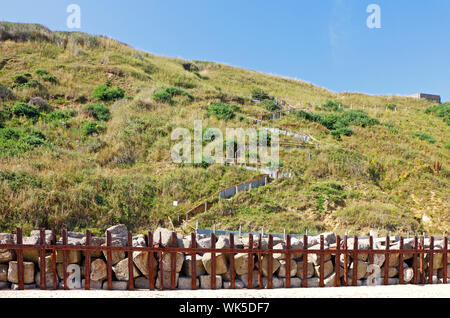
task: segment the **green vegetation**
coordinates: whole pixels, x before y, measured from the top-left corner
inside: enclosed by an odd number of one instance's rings
[[[105,130],[106,128],[107,127],[102,124],[97,122],[87,122],[83,124],[81,130],[83,135],[88,136],[96,134],[99,134]]]
[[[98,99],[104,101],[111,101],[122,98],[125,96],[123,89],[118,86],[112,88],[109,82],[105,84],[103,84],[95,88],[93,92],[93,96]]]
[[[437,141],[433,137],[428,134],[424,133],[413,133],[413,136],[419,139],[424,141],[428,141],[430,143],[434,143]]]
[[[160,102],[173,104],[174,102],[174,97],[179,96],[184,96],[188,98],[191,102],[194,98],[192,95],[185,91],[176,87],[172,87],[167,87],[163,89],[161,89],[157,91],[153,94],[153,99],[156,101]]]
[[[0,73],[0,231],[10,231],[21,225],[26,232],[41,227],[79,231],[89,229],[100,235],[111,224],[123,223],[136,232],[146,232],[158,226],[170,227],[169,217],[179,231],[186,212],[196,203],[222,189],[257,177],[261,172],[242,169],[238,166],[212,164],[206,154],[201,164],[176,164],[171,161],[172,132],[180,126],[192,132],[194,120],[203,120],[203,127],[218,127],[225,134],[227,128],[259,128],[248,117],[257,118],[275,111],[274,100],[302,109],[295,112],[285,112],[282,118],[272,120],[273,127],[313,136],[320,147],[303,147],[292,138],[281,135],[280,160],[282,167],[292,172],[292,177],[273,181],[267,186],[240,193],[229,200],[221,200],[204,213],[189,218],[185,229],[189,232],[198,220],[200,227],[211,227],[214,222],[221,229],[259,231],[263,226],[266,231],[295,233],[331,231],[363,235],[374,229],[383,235],[390,231],[396,234],[422,232],[439,235],[450,228],[450,203],[448,199],[450,147],[450,131],[448,127],[448,104],[436,105],[428,101],[398,96],[379,96],[356,93],[335,93],[302,81],[274,76],[211,62],[191,61],[162,57],[140,51],[105,37],[97,37],[77,32],[52,32],[43,26],[28,24],[0,23],[1,56],[14,57],[14,61],[6,61]],[[440,162],[443,168],[438,172],[432,169],[433,162]],[[395,112],[382,106],[396,105]],[[175,200],[180,203],[179,207],[172,206]]]
[[[40,113],[37,107],[21,102],[17,102],[19,103],[15,103],[11,109],[11,113],[16,116],[24,116],[28,118],[36,118],[40,116]]]
[[[0,157],[9,156],[17,156],[29,151],[35,148],[47,144],[46,138],[41,132],[33,128],[22,129],[14,128],[0,128]]]
[[[103,104],[90,104],[85,107],[85,112],[90,116],[96,119],[97,120],[104,121],[108,121],[111,117],[110,110]]]
[[[225,103],[221,102],[213,102],[209,105],[208,110],[208,115],[213,116],[220,120],[230,120],[234,118],[235,117],[235,113],[233,107]]]
[[[436,116],[443,118],[443,120],[448,124],[446,125],[450,125],[450,103],[444,103],[446,104],[435,105],[431,107],[426,109],[425,113],[428,114],[433,114]]]

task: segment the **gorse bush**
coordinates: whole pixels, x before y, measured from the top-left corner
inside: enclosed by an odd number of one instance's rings
[[[43,145],[47,144],[47,140],[43,133],[36,129],[32,128],[21,129],[17,128],[0,128],[0,156],[6,155],[15,156],[20,155],[37,147]]]
[[[225,103],[221,102],[212,102],[208,108],[208,115],[214,115],[217,119],[222,120],[229,120],[234,118],[235,117],[235,113],[233,107]]]
[[[271,99],[271,97],[265,92],[262,89],[258,88],[253,88],[252,91],[252,98],[258,100],[262,100]]]
[[[93,96],[98,99],[104,101],[111,101],[122,98],[125,96],[123,89],[117,86],[112,88],[110,83],[106,83],[99,86],[94,89]]]
[[[353,132],[348,126],[352,125],[357,126],[366,127],[375,125],[379,124],[378,119],[371,117],[367,114],[362,111],[358,110],[343,111],[338,113],[314,113],[301,110],[293,112],[294,116],[311,121],[319,123],[325,127],[330,130],[331,134],[339,139],[341,135],[351,136]]]
[[[82,125],[81,131],[83,135],[88,136],[96,134],[99,134],[105,130],[106,130],[106,126],[97,122],[87,122]]]
[[[15,103],[11,109],[11,113],[16,116],[24,116],[28,118],[36,118],[40,116],[40,113],[37,107],[21,102],[17,102],[19,103]]]
[[[270,111],[274,111],[278,109],[279,108],[275,103],[273,100],[264,100],[261,102],[261,106],[267,110]]]
[[[44,119],[48,122],[58,123],[62,121],[66,121],[71,118],[75,116],[76,116],[77,112],[74,110],[55,110],[57,111],[53,111],[45,115]]]
[[[433,114],[436,116],[443,118],[444,121],[449,125],[450,125],[450,103],[444,103],[446,104],[436,105],[426,109],[426,114]]]
[[[103,121],[108,121],[111,117],[110,110],[103,104],[90,104],[85,107],[85,111],[88,115],[93,117],[98,120]]]
[[[48,70],[40,68],[36,69],[35,69],[34,73],[39,76],[49,75],[50,73],[49,74]]]
[[[176,87],[171,86],[160,90],[156,91],[152,96],[155,101],[169,103],[173,103],[173,98],[176,96],[184,96],[188,98],[189,100],[193,100],[194,98],[192,95],[185,91],[181,89]]]
[[[413,133],[413,136],[423,141],[427,141],[432,144],[436,142],[436,139],[429,135],[430,134],[422,133]]]
[[[0,182],[6,182],[9,188],[13,190],[14,192],[18,192],[23,189],[27,187],[37,188],[41,188],[43,184],[42,180],[26,173],[21,172],[17,173],[16,172],[0,171]]]
[[[41,86],[40,82],[37,80],[32,78],[32,75],[29,73],[21,73],[23,74],[18,74],[14,76],[13,77],[13,83],[12,87],[15,88],[21,89],[22,88],[36,88]]]

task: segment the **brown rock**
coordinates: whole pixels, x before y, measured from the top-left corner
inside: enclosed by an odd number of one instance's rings
[[[162,258],[163,270],[166,271],[170,271],[171,269],[171,265],[172,253],[164,253],[162,254]],[[184,261],[184,254],[182,253],[176,253],[172,256],[175,257],[175,267],[177,274],[181,271]]]
[[[268,271],[269,260],[268,262],[269,258],[268,255],[263,255],[261,258],[261,265],[262,273],[264,277],[268,277],[269,269]],[[273,259],[272,266],[272,274],[276,272],[280,267],[280,263],[277,259]],[[256,268],[260,269],[259,268],[260,265],[258,260],[258,262],[256,262]]]
[[[128,259],[124,259],[118,263],[113,267],[113,270],[118,281],[127,281],[129,280],[129,276]],[[133,262],[133,277],[135,278],[141,275],[140,274],[140,273],[136,267]]]
[[[228,266],[225,255],[221,254],[217,254],[216,257],[216,274],[218,275],[225,274],[228,270]],[[202,261],[205,268],[208,274],[211,274],[211,253],[205,253],[202,257]]]
[[[286,276],[287,272],[286,266],[287,260],[279,260],[280,264],[280,268],[279,268],[277,276],[281,278],[285,278],[287,275]],[[291,260],[290,265],[290,277],[292,277],[296,276],[297,272],[297,263],[293,260]]]
[[[331,260],[324,263],[324,277],[327,277],[334,271],[334,267],[332,262]],[[318,265],[314,267],[314,271],[316,276],[320,277],[320,265]]]
[[[144,276],[148,278],[149,276],[149,271],[148,254],[147,252],[137,251],[133,253],[133,261],[135,265]],[[153,254],[151,256],[153,259],[153,271],[154,277],[156,277],[158,265],[158,263]]]
[[[106,279],[107,277],[107,266],[105,262],[101,259],[95,259],[91,264],[91,272],[90,277],[91,281],[102,281]]]
[[[198,255],[196,255],[195,265],[196,271],[196,277],[198,277],[205,274],[206,273],[202,260],[202,256]],[[184,260],[183,267],[183,272],[186,276],[191,277],[192,271],[191,273],[192,259],[192,255],[186,255],[185,262]]]
[[[24,271],[24,284],[30,284],[34,283],[34,263],[32,262],[25,262],[23,263]],[[18,262],[16,261],[11,261],[10,263],[9,261],[8,276],[8,280],[9,282],[18,284],[19,283],[18,278]]]
[[[314,276],[315,268],[314,270],[314,265],[312,262],[308,262],[307,265],[307,277],[305,278],[310,278]],[[302,279],[303,279],[303,262],[297,262],[297,272],[296,276]]]

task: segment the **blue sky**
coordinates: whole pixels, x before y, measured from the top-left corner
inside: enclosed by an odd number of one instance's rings
[[[163,0],[130,0],[126,1],[110,0],[17,0],[11,1],[1,0],[0,11],[0,21],[40,23],[54,30],[69,30],[66,25],[68,5],[74,3],[81,7],[81,31],[93,34],[106,35],[137,48],[159,55],[220,62],[264,72],[298,78],[338,92],[348,91],[375,94],[390,94],[407,95],[419,92],[440,94],[444,100],[450,100],[450,1],[446,0],[288,0],[271,1],[257,0]],[[381,9],[381,29],[369,29],[366,24],[367,16],[366,8],[370,4],[378,4]]]

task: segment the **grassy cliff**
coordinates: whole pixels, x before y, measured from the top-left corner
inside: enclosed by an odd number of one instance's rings
[[[429,102],[405,97],[371,96],[358,93],[337,93],[303,82],[210,62],[161,57],[137,50],[111,39],[79,33],[52,32],[40,25],[0,23],[0,231],[10,230],[20,225],[29,230],[37,227],[103,230],[112,223],[124,223],[137,232],[172,222],[179,226],[186,210],[195,202],[223,188],[249,179],[260,174],[233,166],[211,165],[179,165],[171,162],[170,151],[174,143],[170,140],[171,132],[179,126],[193,130],[194,120],[202,120],[205,127],[255,127],[247,118],[268,115],[274,112],[271,98],[282,100],[302,110],[290,112],[280,119],[272,120],[274,126],[310,134],[319,140],[320,147],[282,149],[280,155],[283,166],[291,170],[294,177],[273,182],[269,186],[242,193],[229,200],[224,200],[189,221],[190,226],[197,220],[205,228],[215,222],[218,228],[254,230],[264,227],[266,231],[313,232],[328,230],[363,234],[371,228],[402,233],[426,231],[439,234],[450,229],[449,171],[450,155],[449,105],[435,106]],[[252,94],[267,94],[269,98],[262,104],[252,102]],[[442,169],[433,169],[434,162],[440,162]],[[181,206],[173,207],[173,200],[179,201]]]

